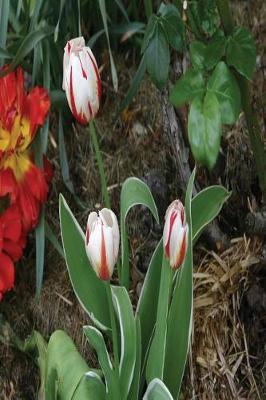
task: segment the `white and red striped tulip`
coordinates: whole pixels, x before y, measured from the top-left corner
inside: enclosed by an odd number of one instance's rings
[[[88,217],[86,233],[86,252],[92,266],[98,277],[103,280],[110,280],[117,260],[118,254],[120,237],[118,224],[116,215],[110,209],[104,208],[98,214],[95,212],[91,212]]]
[[[183,205],[180,200],[176,200],[171,203],[166,212],[165,218],[165,222],[163,234],[163,242],[165,254],[170,263],[170,266],[174,269],[179,268],[182,264],[184,260],[186,254],[188,239],[188,226],[186,222],[185,210]]]
[[[63,89],[66,93],[68,103],[72,113],[79,123],[86,125],[98,112],[101,94],[101,82],[97,63],[93,54],[90,48],[85,46],[85,42],[83,37],[79,37],[68,41],[64,50],[63,73]]]

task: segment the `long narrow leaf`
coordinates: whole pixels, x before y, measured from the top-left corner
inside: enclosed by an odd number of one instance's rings
[[[141,364],[141,331],[140,320],[138,315],[135,316],[136,330],[136,360],[135,364],[133,377],[130,389],[130,391],[128,395],[128,400],[138,400],[139,396],[140,384]]]
[[[173,398],[171,394],[163,382],[159,379],[155,378],[153,381],[151,381],[143,398],[143,400],[173,400]]]
[[[102,18],[108,45],[109,53],[111,68],[112,79],[114,88],[115,91],[119,90],[118,89],[118,80],[117,73],[111,49],[109,35],[107,21],[107,16],[105,0],[98,0],[100,8]]]
[[[43,206],[40,216],[38,225],[35,231],[36,243],[36,294],[37,298],[39,297],[41,292],[43,279],[44,262],[45,242],[45,223],[44,212],[44,208]]]
[[[116,286],[112,286],[113,302],[116,312],[120,327],[121,341],[121,349],[120,356],[119,373],[121,396],[123,398],[127,398],[131,383],[132,383],[133,374],[136,360],[136,327],[131,302],[127,290],[123,287]]]
[[[10,1],[8,0],[4,0],[6,1],[2,1],[0,7],[0,47],[4,48],[5,50],[6,46],[7,31],[8,25],[9,11]],[[4,64],[4,60],[2,59],[0,62],[0,67]]]

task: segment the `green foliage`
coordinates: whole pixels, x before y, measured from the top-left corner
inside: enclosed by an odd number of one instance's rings
[[[234,30],[233,34],[229,37],[227,45],[226,53],[226,57],[228,65],[233,66],[241,74],[248,79],[251,80],[255,68],[256,60],[256,51],[255,44],[253,38],[251,34],[247,29],[242,27],[239,27]]]
[[[223,124],[233,124],[237,120],[240,113],[241,107],[241,101],[240,90],[236,79],[230,70],[224,62],[219,62],[216,67],[208,82],[207,91],[215,94],[219,103],[220,107],[221,119]]]
[[[196,97],[201,96],[204,92],[205,84],[204,77],[201,71],[192,69],[190,69],[177,81],[170,95],[170,100],[177,108],[184,103],[192,101]]]
[[[151,381],[143,398],[143,400],[173,400],[173,398],[164,383],[160,380],[156,378],[155,379]]]
[[[158,223],[159,222],[158,211],[152,195],[147,185],[139,179],[133,177],[127,179],[124,183],[122,187],[120,203],[121,205],[120,223],[121,235],[121,241],[122,263],[121,269],[119,272],[120,279],[120,283],[127,288],[129,287],[129,266],[128,245],[128,241],[126,229],[126,218],[128,213],[133,206],[139,205],[143,205],[149,208],[149,209]]]
[[[104,283],[100,280],[97,277],[89,263],[85,249],[85,237],[78,223],[69,208],[62,194],[60,197],[60,220],[61,232],[65,255],[69,275],[75,293],[82,306],[96,324],[103,329],[107,329],[110,328],[110,319],[108,309],[108,305]]]
[[[207,92],[204,98],[196,97],[193,101],[189,112],[188,123],[188,130],[189,140],[192,152],[196,160],[205,165],[210,169],[212,169],[216,161],[219,152],[221,133],[221,116],[219,103],[215,94],[211,92]]]
[[[192,193],[196,169],[195,168],[189,180],[186,193],[185,207],[187,222],[189,227],[188,240],[188,246],[186,256],[183,265],[178,273],[173,291],[172,298],[169,310],[167,325],[166,340],[165,356],[163,378],[164,382],[174,398],[178,398],[187,358],[192,327],[193,311],[193,262],[192,239],[192,220],[191,207]]]

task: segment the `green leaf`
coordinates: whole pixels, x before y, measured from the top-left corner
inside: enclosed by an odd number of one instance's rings
[[[219,213],[223,205],[231,195],[231,192],[229,192],[222,186],[215,185],[206,188],[199,192],[192,200],[191,206],[192,220],[192,235],[193,243],[195,243],[203,230]]]
[[[149,73],[152,80],[156,86],[160,89],[164,87],[167,81],[169,69],[170,61],[170,55],[169,46],[166,39],[165,34],[160,24],[158,22],[155,27],[154,33],[150,41],[148,46],[145,51],[146,64],[148,73]]]
[[[197,161],[211,169],[212,169],[218,156],[220,144],[221,132],[221,116],[219,103],[215,94],[211,92],[207,92],[203,100],[199,97],[197,97],[193,100],[188,117],[188,133],[191,149],[194,157]]]
[[[216,67],[208,83],[207,90],[215,94],[220,105],[221,119],[223,124],[232,124],[236,122],[239,116],[241,108],[241,96],[239,87],[236,79],[224,62],[219,62]]]
[[[76,194],[73,183],[70,176],[69,169],[67,154],[65,145],[64,134],[63,123],[62,112],[60,109],[59,115],[58,132],[59,152],[59,156],[61,171],[63,181],[65,185],[69,191],[73,196],[76,202],[79,206],[80,208],[85,210],[86,208],[85,206]]]
[[[120,218],[121,240],[122,264],[120,274],[120,278],[121,284],[127,288],[129,287],[129,265],[128,242],[125,221],[126,221],[126,217],[130,209],[134,206],[139,205],[143,205],[149,208],[157,222],[159,222],[159,218],[157,208],[152,195],[148,186],[138,178],[132,177],[127,179],[123,184],[121,192],[121,198],[120,202],[121,208]]]
[[[206,45],[199,41],[195,41],[190,44],[190,52],[191,60],[192,64],[195,69],[205,69],[209,70],[213,68],[217,64],[224,54],[226,41],[224,37],[217,37],[211,41]]]
[[[172,4],[167,4],[161,3],[158,14],[161,15],[160,21],[166,34],[168,42],[175,50],[180,51],[183,46],[183,42],[184,26],[178,10],[176,6]]]
[[[185,208],[187,221],[189,228],[187,253],[183,265],[179,272],[173,294],[168,317],[165,359],[164,379],[163,380],[170,391],[174,399],[178,399],[180,389],[185,367],[191,334],[193,307],[193,263],[192,240],[191,202],[192,193],[195,175],[195,168],[189,180],[186,193]]]
[[[36,245],[36,297],[39,298],[41,292],[43,279],[44,263],[45,241],[45,220],[44,205],[40,213],[38,225],[35,231]]]
[[[156,25],[158,22],[158,18],[156,15],[152,14],[149,19],[142,42],[141,53],[144,53],[150,42],[154,34]]]
[[[165,358],[166,339],[169,299],[171,291],[173,275],[172,274],[172,270],[169,264],[169,261],[163,256],[162,264],[160,282],[160,287],[155,328],[154,334],[152,340],[148,356],[146,368],[146,379],[147,383],[151,382],[155,378],[163,379],[164,364]]]
[[[205,85],[203,76],[201,72],[197,70],[190,69],[175,83],[174,87],[171,91],[170,96],[170,100],[172,104],[178,107],[185,103],[193,100],[197,96],[203,95],[204,91],[204,87]]]
[[[6,46],[6,42],[8,27],[9,12],[10,2],[9,0],[4,0],[6,1],[1,2],[0,9],[0,47],[4,48],[5,50]],[[2,59],[0,64],[0,68],[4,63],[4,60]]]
[[[113,303],[116,312],[120,327],[121,341],[121,349],[119,369],[119,378],[121,383],[120,387],[121,397],[126,399],[128,395],[133,376],[136,359],[136,326],[132,307],[130,299],[126,289],[123,287],[116,286],[112,286]]]
[[[108,394],[110,399],[114,400],[120,398],[119,386],[119,382],[115,371],[113,367],[106,347],[103,336],[99,330],[94,327],[90,326],[84,326],[83,329],[86,336],[90,344],[95,350],[97,354],[99,363],[103,372],[105,378],[106,384],[106,390]]]
[[[145,73],[146,69],[146,67],[145,54],[144,54],[141,60],[135,75],[131,83],[130,87],[120,105],[118,113],[122,112],[130,103],[136,94],[138,90]]]
[[[13,58],[13,55],[12,55],[6,50],[1,47],[0,48],[0,59],[9,59]]]
[[[105,287],[104,283],[98,278],[89,263],[85,248],[85,236],[62,195],[60,195],[60,222],[62,239],[68,271],[73,289],[80,303],[84,309],[89,315],[93,322],[102,329],[110,329],[110,322],[108,304]]]
[[[151,259],[149,266],[142,288],[138,302],[136,313],[139,316],[141,328],[141,343],[142,349],[141,353],[142,357],[142,364],[144,363],[144,359],[147,353],[149,345],[155,325],[156,319],[158,301],[161,275],[162,263],[163,251],[162,238],[156,248]]]
[[[224,36],[220,37],[218,37],[213,39],[206,45],[205,52],[205,58],[204,63],[207,69],[210,70],[215,67],[215,66],[220,60],[224,55],[225,52],[226,40]]]
[[[47,30],[39,29],[41,30],[31,32],[24,38],[12,62],[11,62],[9,66],[8,71],[15,69],[22,61],[34,48],[37,44],[38,43],[53,32],[52,29],[45,29]]]
[[[160,379],[156,378],[155,379],[151,381],[149,385],[143,398],[143,400],[173,400],[173,398],[167,387],[165,385]]]
[[[93,400],[104,399],[103,392],[105,395],[105,388],[99,377],[95,378],[96,374],[89,370],[88,366],[77,350],[72,340],[64,331],[58,330],[53,333],[49,341],[47,352],[46,374],[45,383],[45,399],[48,400],[62,399],[67,400],[83,400],[86,398]],[[94,374],[94,380],[90,380],[84,379],[86,374]]]
[[[227,63],[232,66],[236,68],[237,71],[251,81],[255,67],[256,63],[256,49],[255,45],[254,40],[251,34],[247,29],[242,27],[238,27],[229,38],[227,44],[226,55]]]
[[[45,220],[45,235],[47,238],[57,251],[59,255],[63,258],[65,257],[64,252],[61,245],[58,240],[56,236],[52,230],[49,224]]]
[[[134,372],[132,382],[128,396],[127,400],[137,400],[139,395],[140,380],[141,368],[141,331],[140,320],[138,315],[135,316],[136,332],[136,359],[134,368]]]
[[[98,0],[101,14],[103,22],[105,32],[108,46],[109,51],[109,55],[111,67],[111,71],[113,84],[114,89],[117,93],[118,87],[118,80],[117,73],[113,57],[110,44],[109,34],[107,22],[107,16],[105,0]]]
[[[195,41],[190,44],[190,55],[193,68],[198,69],[203,69],[205,66],[205,55],[206,47],[203,42]]]

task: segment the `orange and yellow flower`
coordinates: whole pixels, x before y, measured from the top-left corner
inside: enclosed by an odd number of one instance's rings
[[[48,185],[50,176],[48,162],[44,163],[44,170],[37,167],[34,163],[34,158],[30,146],[35,136],[38,127],[43,124],[50,107],[50,100],[47,91],[41,87],[36,87],[26,93],[24,87],[23,69],[19,68],[15,71],[9,73],[0,79],[0,197],[8,195],[11,204],[17,204],[21,212],[23,229],[27,232],[36,226],[38,222],[40,207],[46,200],[48,192]]]

